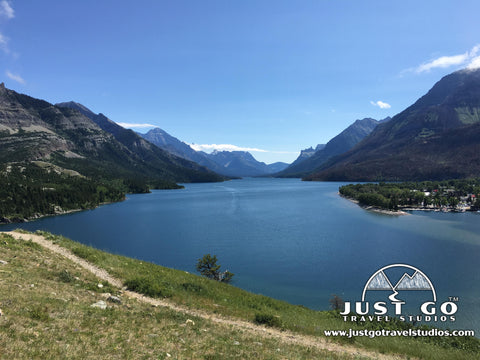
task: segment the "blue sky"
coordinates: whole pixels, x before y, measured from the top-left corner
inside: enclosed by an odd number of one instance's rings
[[[38,1],[0,0],[0,76],[8,88],[54,103],[73,100],[122,124],[136,124],[135,131],[146,132],[149,128],[137,126],[143,124],[158,126],[181,140],[211,149],[222,143],[230,149],[253,149],[252,154],[262,162],[293,161],[301,149],[328,141],[357,119],[368,117],[380,119],[397,114],[426,92],[443,76],[458,69],[480,63],[480,28],[478,21],[480,2],[475,0],[453,1],[366,1],[326,0],[305,1],[219,0],[83,1],[46,0]]]

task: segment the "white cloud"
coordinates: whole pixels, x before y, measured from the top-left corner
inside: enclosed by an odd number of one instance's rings
[[[472,58],[477,56],[477,55],[480,51],[480,44],[476,44],[478,45],[475,45],[469,53],[469,57]]]
[[[228,152],[236,151],[240,151],[257,152],[264,153],[285,154],[298,154],[298,151],[293,152],[289,151],[271,151],[257,148],[243,147],[238,146],[231,144],[187,144],[196,151],[210,152],[215,150],[220,151],[230,151]]]
[[[10,19],[14,18],[14,11],[10,4],[10,2],[6,0],[0,0],[0,20],[6,19]],[[6,54],[10,54],[10,50],[8,44],[9,40],[6,36],[1,33],[0,34],[0,50],[1,50]],[[15,53],[14,56],[16,55]]]
[[[268,151],[261,149],[256,148],[240,147],[235,145],[229,144],[188,144],[196,151],[211,151],[215,150],[222,151],[242,151],[263,152],[268,152]]]
[[[0,0],[0,16],[5,17],[8,19],[10,19],[14,18],[14,11],[10,4],[10,2],[6,0],[2,0],[1,2]]]
[[[449,67],[455,65],[460,65],[466,62],[468,58],[468,53],[452,56],[443,56],[429,62],[421,65],[415,71],[419,73],[423,72],[427,72],[434,68],[444,68]]]
[[[480,68],[480,56],[478,56],[471,60],[471,61],[467,67],[467,69],[471,70]]]
[[[134,123],[127,123],[119,122],[117,124],[125,128],[143,128],[156,127],[158,126],[146,123],[141,124],[143,123],[138,124]]]
[[[21,84],[25,84],[25,80],[20,76],[16,74],[14,74],[7,70],[6,72],[6,76],[12,80],[13,80]]]
[[[387,109],[391,108],[391,105],[387,103],[382,101],[378,101],[374,102],[375,101],[370,101],[370,102],[372,105],[380,107],[382,109]]]
[[[467,69],[471,70],[475,69],[480,68],[480,56],[477,56],[477,55],[480,51],[480,44],[479,44],[475,46],[474,46],[470,52],[469,54],[470,56],[470,61],[468,65],[467,64]]]
[[[10,53],[8,46],[8,41],[9,39],[7,37],[0,33],[0,49],[7,54]]]
[[[479,59],[478,61],[479,56],[477,56],[480,51],[480,44],[476,44],[470,51],[466,51],[465,53],[451,56],[442,56],[425,63],[424,63],[417,67],[409,70],[418,73],[428,72],[433,69],[438,68],[445,68],[453,66],[466,65],[466,67],[470,69],[474,67],[478,67]]]

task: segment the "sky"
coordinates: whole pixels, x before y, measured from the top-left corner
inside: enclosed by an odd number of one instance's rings
[[[368,117],[380,119],[397,114],[413,103],[445,75],[466,67],[480,66],[479,0],[437,1],[302,0],[298,1],[268,0],[147,0],[128,1],[0,0],[0,80],[9,88],[52,103],[76,101],[122,125],[140,132],[159,127],[181,140],[207,152],[218,149],[250,151],[258,160],[268,163],[279,161],[292,162],[302,149],[329,141],[356,120]]]

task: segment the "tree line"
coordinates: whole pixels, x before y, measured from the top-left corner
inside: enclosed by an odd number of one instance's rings
[[[462,203],[470,207],[471,211],[480,209],[480,179],[461,179],[459,180],[431,181],[417,182],[389,183],[382,182],[378,183],[356,184],[351,184],[340,187],[339,191],[341,195],[357,200],[361,206],[371,206],[396,211],[401,207],[448,208],[455,209],[458,205]]]
[[[41,215],[47,215],[69,210],[93,208],[103,203],[123,200],[128,187],[123,181],[119,180],[110,181],[94,180],[83,177],[60,173],[51,169],[44,169],[32,164],[11,164],[2,166],[0,173],[0,222],[19,221]]]

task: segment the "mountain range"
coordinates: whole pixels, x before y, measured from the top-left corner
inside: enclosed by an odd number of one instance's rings
[[[329,160],[313,173],[307,176],[304,180],[351,181],[372,181],[387,180],[392,181],[415,180],[437,180],[459,178],[480,177],[480,69],[472,70],[464,69],[445,76],[439,81],[423,96],[412,105],[385,123],[378,125],[373,132],[350,150]]]
[[[215,172],[226,176],[235,177],[264,176],[278,172],[286,168],[288,164],[281,162],[271,164],[267,164],[257,161],[249,152],[243,151],[215,151],[210,154],[200,151],[196,151],[187,144],[172,136],[160,128],[156,128],[149,131],[145,134],[138,134],[145,139],[161,148],[178,156],[195,162]]]
[[[349,150],[373,131],[377,125],[390,120],[390,116],[384,119],[379,121],[369,118],[357,120],[338,135],[333,138],[325,145],[317,145],[315,151],[311,148],[302,151],[299,157],[287,168],[275,175],[279,177],[301,177],[313,172],[328,160],[333,157]]]
[[[444,77],[411,106],[393,117],[379,121],[369,118],[358,120],[326,144],[303,150],[297,160],[289,166],[284,163],[267,164],[257,161],[250,153],[242,151],[215,151],[210,154],[198,151],[160,129],[154,129],[145,134],[138,134],[122,127],[101,114],[96,114],[77,102],[67,102],[54,105],[5,88],[4,83],[0,84],[0,164],[40,161],[92,178],[105,179],[134,179],[145,183],[219,181],[229,177],[276,175],[283,177],[304,176],[305,180],[374,181],[427,180],[476,177],[480,175],[480,69],[458,71]]]
[[[74,170],[87,177],[111,179],[118,178],[130,178],[151,183],[160,182],[177,182],[220,181],[224,178],[197,164],[171,154],[146,141],[132,131],[121,127],[101,114],[96,115],[85,107],[74,102],[55,105],[5,88],[3,82],[0,86],[0,164],[41,160],[68,169]]]

